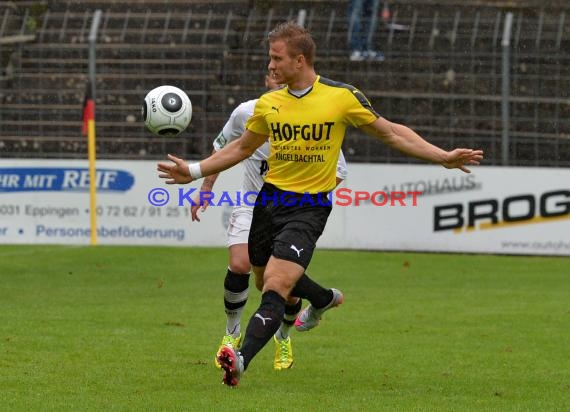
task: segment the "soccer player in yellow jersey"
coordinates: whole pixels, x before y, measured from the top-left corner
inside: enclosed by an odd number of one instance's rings
[[[242,338],[241,329],[241,316],[249,295],[249,280],[251,267],[248,250],[249,230],[252,220],[254,205],[238,201],[232,210],[227,231],[228,239],[229,262],[224,280],[224,307],[226,315],[226,331],[215,358],[215,367],[222,368],[217,358],[221,349],[227,346],[239,349]],[[291,368],[293,364],[293,355],[292,342],[289,333],[302,307],[302,301],[295,296],[286,302],[285,314],[280,327],[274,335],[275,349],[274,370],[283,370]],[[269,155],[269,141],[255,150],[253,155],[242,162],[244,169],[242,186],[239,192],[257,194],[261,189],[267,169],[267,159]],[[247,121],[253,115],[257,99],[240,103],[232,113],[220,133],[214,141],[214,153],[242,135]],[[198,210],[205,211],[210,203],[201,197],[203,192],[211,192],[219,174],[214,174],[206,177],[203,181],[199,193],[195,195],[191,209],[192,221],[200,221]],[[310,301],[317,302],[324,296],[323,305],[330,303],[329,292],[315,283],[306,275],[302,275],[297,283],[301,289],[305,288],[305,293],[300,293]],[[341,151],[336,168],[336,183],[339,184],[348,174],[344,157]],[[265,85],[269,90],[278,88],[271,75],[265,74]],[[256,286],[262,290],[262,279],[256,279]]]
[[[294,22],[278,24],[268,35],[270,61],[268,67],[276,82],[287,86],[261,96],[242,136],[205,160],[190,164],[174,156],[168,156],[171,163],[158,163],[159,176],[169,184],[183,184],[227,169],[248,157],[269,138],[270,143],[269,170],[256,202],[249,238],[249,256],[255,275],[264,278],[261,304],[249,321],[241,350],[223,348],[218,359],[224,370],[223,383],[235,387],[253,358],[271,338],[279,326],[284,313],[285,299],[299,288],[298,282],[310,262],[317,240],[322,233],[332,206],[323,200],[335,186],[335,169],[346,127],[357,127],[397,150],[425,161],[468,172],[467,166],[479,164],[483,157],[483,151],[463,148],[446,151],[429,143],[409,128],[389,121],[376,113],[364,95],[352,86],[323,78],[315,72],[314,63],[316,46],[309,32]],[[342,294],[335,290],[323,290],[327,304],[312,302],[299,316],[296,322],[297,330],[307,330],[316,325],[325,310],[342,302]]]

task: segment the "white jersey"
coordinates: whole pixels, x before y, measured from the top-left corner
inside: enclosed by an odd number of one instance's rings
[[[264,182],[264,177],[268,170],[267,159],[269,156],[269,142],[266,142],[256,149],[252,156],[242,161],[244,168],[244,178],[242,184],[242,194],[249,192],[259,192]],[[254,111],[255,105],[258,99],[254,99],[242,103],[235,108],[220,133],[214,141],[213,146],[216,151],[221,149],[230,142],[240,137],[245,130],[245,123],[252,115]],[[337,165],[337,177],[343,180],[346,179],[348,172],[344,156],[341,150]]]
[[[244,168],[244,178],[242,184],[242,194],[249,192],[259,192],[264,181],[263,178],[267,171],[267,159],[269,155],[269,143],[266,142],[255,150],[252,156],[242,161]],[[234,109],[222,130],[213,143],[214,148],[217,152],[230,142],[240,137],[245,130],[245,123],[253,113],[257,99],[241,103]]]

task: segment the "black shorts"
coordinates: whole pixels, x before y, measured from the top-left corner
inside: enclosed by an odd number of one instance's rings
[[[248,246],[250,263],[255,266],[266,266],[271,254],[277,258],[297,263],[306,269],[309,264],[317,242],[324,229],[332,207],[328,193],[310,194],[301,194],[283,191],[266,182],[261,189],[254,208],[253,217],[249,235]]]

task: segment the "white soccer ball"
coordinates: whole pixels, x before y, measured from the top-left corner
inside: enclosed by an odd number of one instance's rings
[[[176,86],[164,85],[155,88],[148,92],[144,99],[142,107],[142,115],[145,125],[151,133],[161,136],[176,136],[187,128],[192,118],[192,104],[187,94]]]

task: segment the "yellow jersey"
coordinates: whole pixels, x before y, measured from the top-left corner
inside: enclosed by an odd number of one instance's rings
[[[252,117],[246,122],[246,128],[256,133],[269,136],[270,150],[268,161],[269,170],[264,180],[282,190],[300,193],[309,193],[330,192],[336,185],[336,166],[347,126],[357,127],[371,123],[379,117],[366,97],[353,86],[318,76],[311,89],[300,97],[293,96],[287,87],[268,92],[261,96],[256,105]]]

